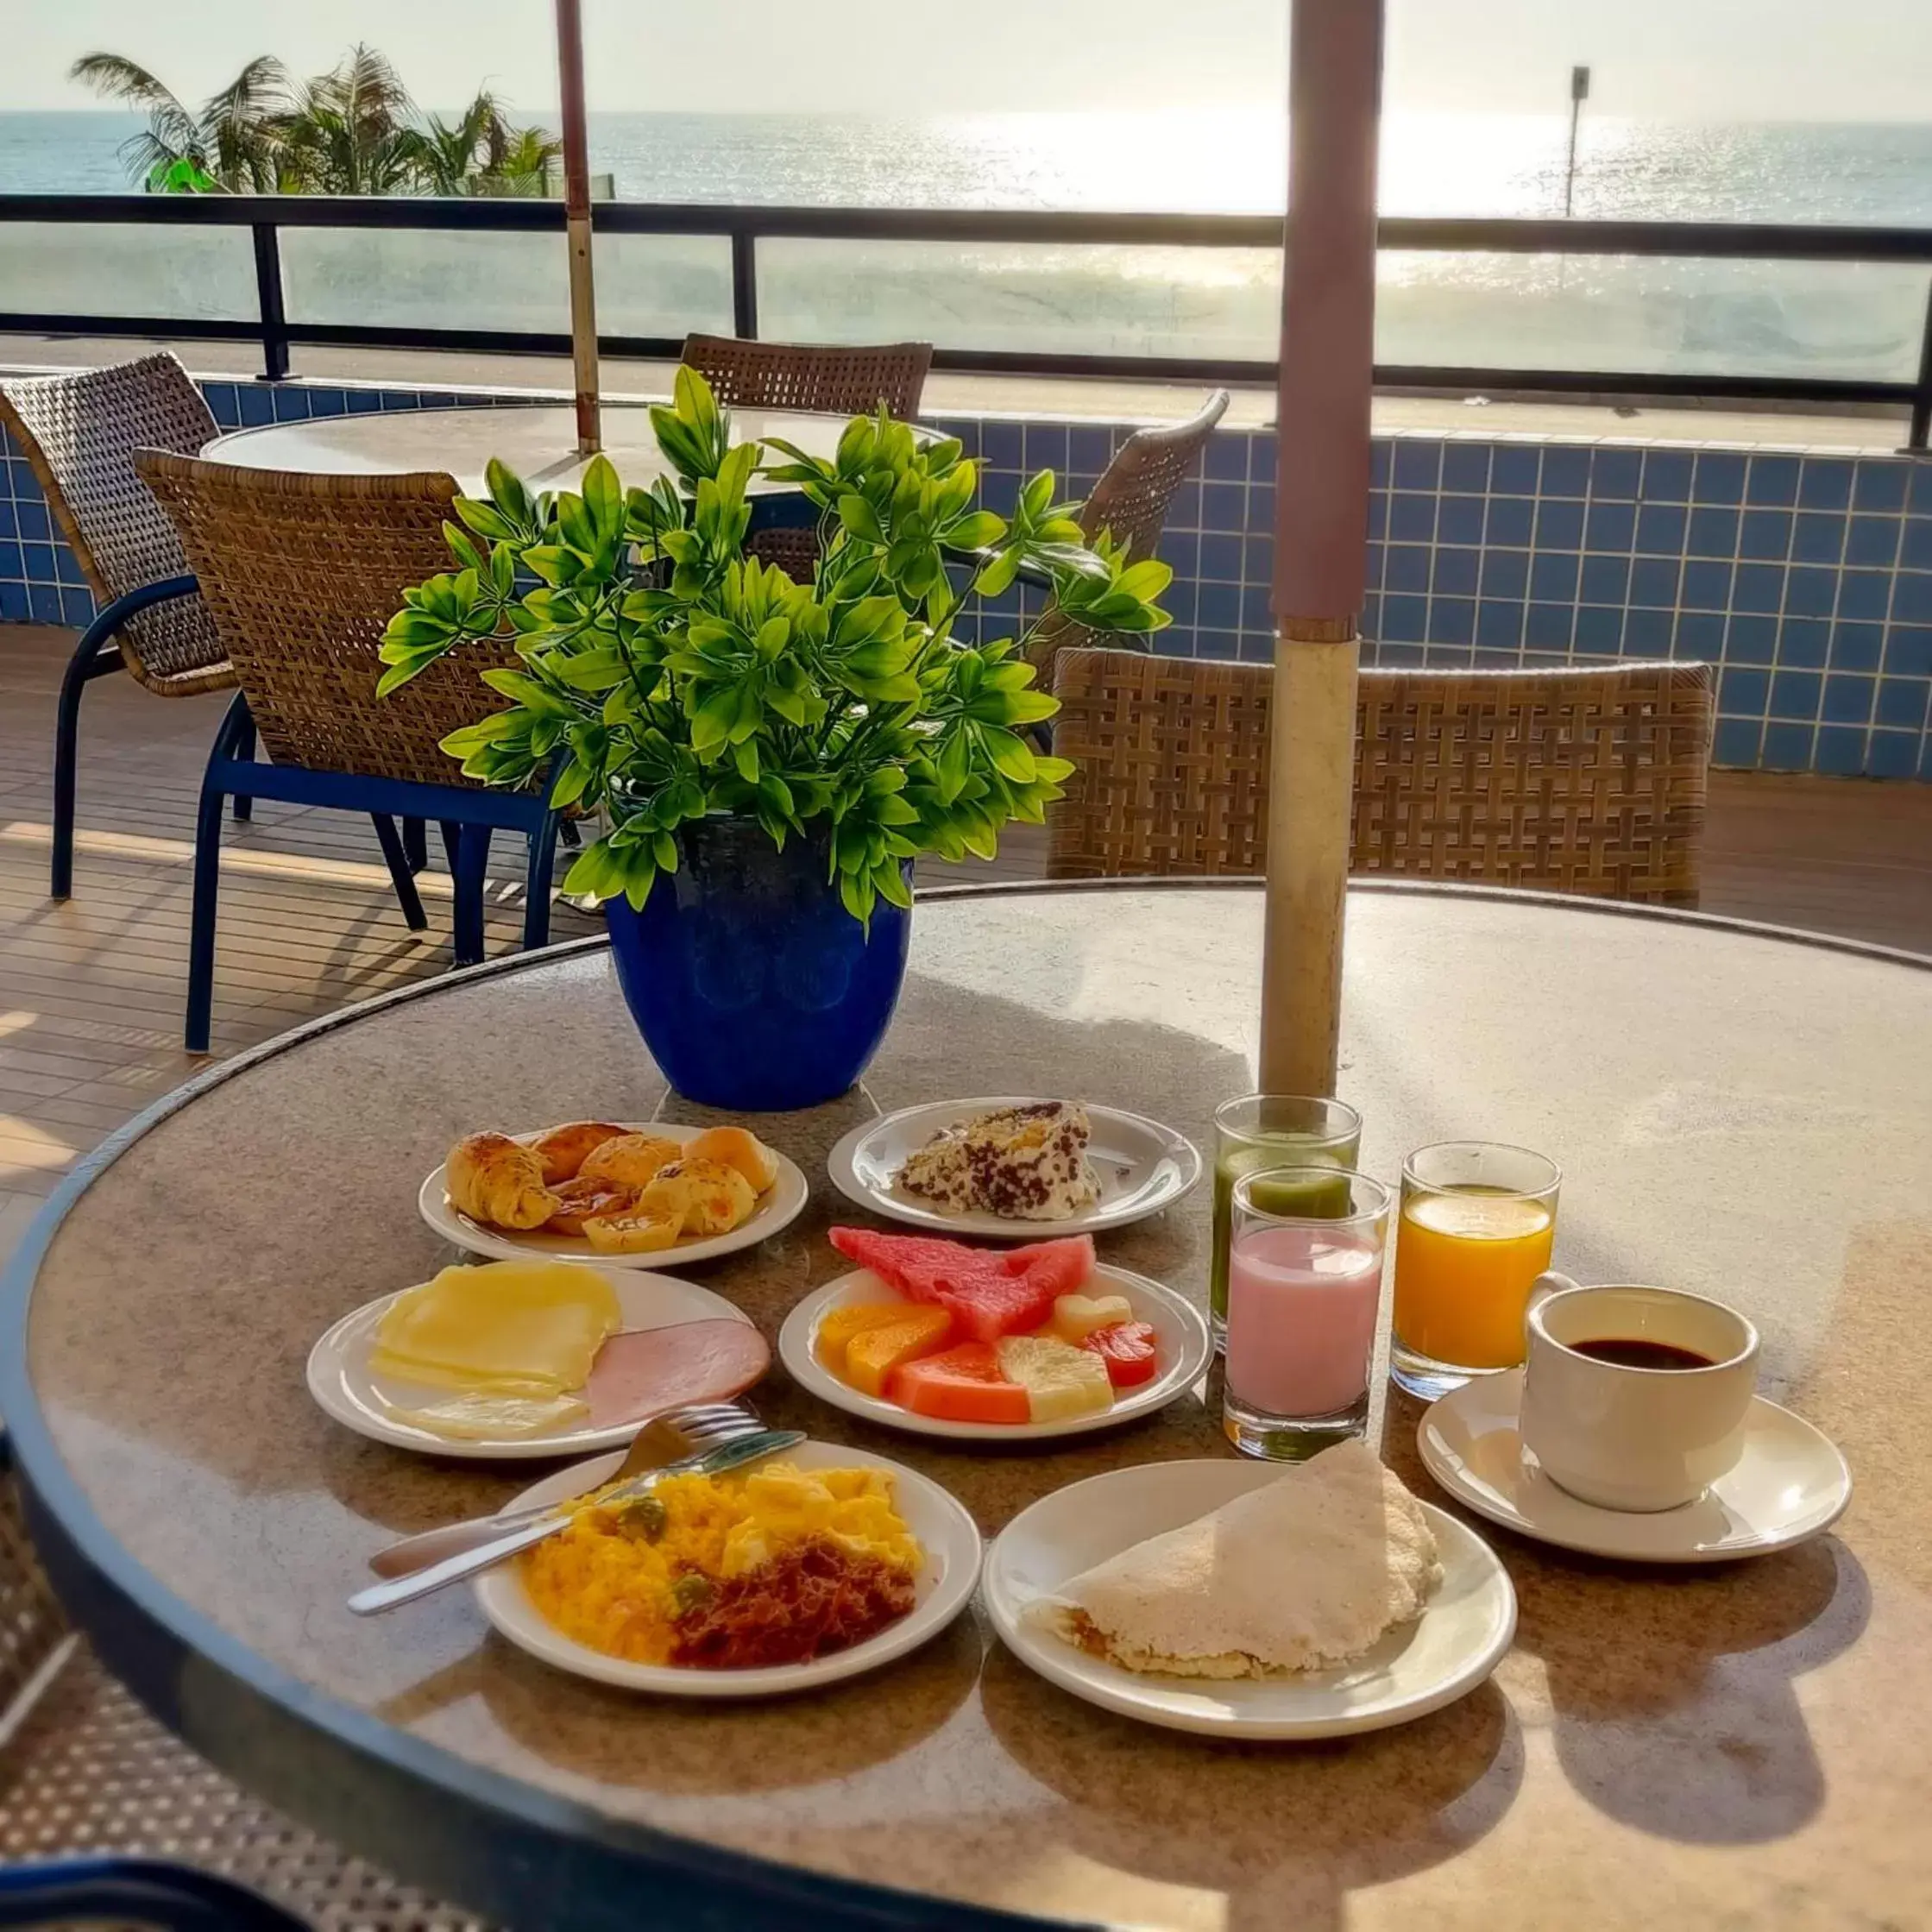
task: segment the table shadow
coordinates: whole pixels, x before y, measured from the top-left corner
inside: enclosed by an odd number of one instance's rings
[[[1788,1551],[1701,1570],[1614,1564],[1579,1557],[1559,1563],[1497,1537],[1519,1592],[1518,1646],[1543,1660],[1551,1702],[1557,1759],[1573,1787],[1605,1815],[1654,1835],[1687,1843],[1726,1845],[1767,1842],[1797,1832],[1821,1809],[1827,1784],[1793,1682],[1850,1647],[1870,1618],[1869,1583],[1854,1557],[1834,1536]]]
[[[1862,1568],[1837,1537],[1825,1537],[1779,1554],[1698,1567],[1620,1563],[1553,1549],[1476,1517],[1438,1490],[1423,1467],[1414,1438],[1425,1405],[1392,1388],[1385,1419],[1383,1457],[1421,1496],[1467,1520],[1506,1563],[1519,1597],[1516,1648],[1541,1660],[1545,1671],[1558,1759],[1572,1787],[1607,1816],[1655,1835],[1690,1843],[1744,1844],[1777,1840],[1803,1827],[1822,1805],[1825,1781],[1792,1682],[1851,1646],[1870,1619],[1870,1590]]]
[[[1350,1891],[1392,1880],[1453,1858],[1494,1828],[1509,1809],[1524,1776],[1523,1738],[1502,1695],[1488,1682],[1451,1706],[1404,1727],[1351,1739],[1292,1745],[1223,1742],[1150,1727],[1087,1704],[1041,1679],[1003,1649],[994,1650],[980,1678],[981,1705],[991,1733],[1023,1770],[1066,1801],[1055,1833],[1081,1855],[1145,1879],[1226,1893],[1230,1928],[1339,1928]]]
[[[494,1721],[511,1740],[547,1766],[608,1786],[668,1796],[738,1796],[821,1785],[890,1763],[935,1734],[969,1697],[979,1676],[984,1639],[969,1614],[907,1657],[872,1673],[803,1696],[731,1702],[645,1696],[565,1676],[525,1655],[495,1633],[458,1671],[464,1692],[479,1692]],[[420,1709],[380,1712],[392,1722],[410,1721]]]

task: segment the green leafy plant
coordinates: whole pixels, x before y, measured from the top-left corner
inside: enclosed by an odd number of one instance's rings
[[[1010,519],[977,507],[979,469],[956,440],[923,437],[884,412],[851,421],[829,461],[778,441],[733,445],[727,418],[699,374],[681,368],[672,406],[651,411],[653,431],[675,476],[626,492],[607,458],[588,465],[581,493],[534,495],[500,463],[490,466],[487,499],[459,500],[445,534],[457,568],[407,592],[381,646],[385,694],[463,643],[508,638],[519,664],[481,672],[482,682],[512,702],[443,740],[468,776],[513,786],[552,773],[555,802],[607,807],[610,828],[573,864],[565,890],[642,907],[658,873],[677,867],[679,828],[719,812],[754,819],[780,848],[792,837],[820,839],[848,911],[867,922],[878,898],[909,905],[906,862],[922,854],[991,859],[1009,820],[1039,822],[1072,769],[1022,733],[1057,710],[1013,638],[971,644],[956,636],[966,599],[1004,590],[1023,570],[1050,582],[1063,609],[1096,631],[1148,634],[1169,621],[1155,601],[1172,576],[1157,560],[1130,561],[1104,532],[1090,545],[1048,470],[1025,482]],[[820,511],[821,557],[808,584],[746,553],[748,484],[758,473],[798,488]]]

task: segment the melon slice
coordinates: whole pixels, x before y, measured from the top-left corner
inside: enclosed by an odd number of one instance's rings
[[[902,1318],[890,1324],[866,1329],[851,1338],[845,1353],[844,1379],[859,1392],[875,1398],[883,1397],[890,1373],[905,1362],[936,1350],[951,1337],[953,1317],[945,1308],[921,1306],[904,1306]]]
[[[843,1376],[847,1348],[853,1340],[867,1331],[898,1322],[909,1312],[909,1304],[897,1298],[890,1301],[849,1303],[830,1308],[821,1316],[813,1332],[814,1350],[821,1362],[834,1374]]]

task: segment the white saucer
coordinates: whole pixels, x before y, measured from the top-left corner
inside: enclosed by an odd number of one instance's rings
[[[1022,1616],[1026,1606],[1082,1571],[1149,1537],[1174,1529],[1281,1476],[1281,1465],[1230,1458],[1149,1463],[1115,1470],[1052,1492],[1013,1519],[987,1552],[983,1598],[1000,1638],[1022,1662],[1072,1694],[1108,1709],[1156,1726],[1214,1736],[1261,1740],[1311,1740],[1354,1734],[1407,1722],[1452,1702],[1486,1680],[1509,1647],[1517,1621],[1514,1593],[1506,1570],[1482,1539],[1454,1518],[1426,1503],[1421,1505],[1437,1537],[1444,1576],[1417,1620],[1387,1633],[1360,1658],[1332,1668],[1263,1679],[1217,1680],[1131,1672],[1067,1644]]]
[[[895,1178],[909,1155],[945,1129],[983,1114],[1038,1102],[1004,1095],[947,1101],[910,1106],[850,1130],[834,1148],[828,1160],[829,1178],[846,1198],[884,1217],[948,1237],[986,1237],[1031,1243],[1123,1227],[1163,1210],[1186,1194],[1201,1178],[1201,1156],[1190,1142],[1170,1128],[1136,1114],[1086,1102],[1092,1134],[1088,1154],[1101,1189],[1095,1203],[1061,1220],[1025,1222],[975,1211],[955,1211],[897,1189]]]
[[[1762,1397],[1754,1398],[1740,1462],[1696,1502],[1656,1514],[1619,1512],[1589,1504],[1566,1493],[1525,1459],[1517,1430],[1523,1371],[1516,1369],[1478,1378],[1431,1406],[1418,1427],[1418,1449],[1431,1475],[1448,1494],[1493,1522],[1559,1547],[1602,1557],[1659,1564],[1704,1564],[1737,1559],[1786,1548],[1825,1531],[1842,1514],[1852,1495],[1852,1478],[1841,1453],[1815,1425]]]
[[[636,1663],[593,1649],[557,1630],[529,1599],[518,1563],[505,1563],[481,1575],[473,1589],[489,1622],[510,1641],[561,1670],[621,1688],[685,1697],[740,1699],[804,1691],[874,1670],[903,1656],[937,1633],[964,1609],[972,1595],[981,1562],[981,1541],[972,1517],[957,1500],[928,1477],[885,1457],[848,1445],[809,1441],[786,1452],[783,1458],[802,1468],[871,1467],[884,1470],[893,1478],[895,1507],[923,1548],[914,1609],[900,1620],[858,1646],[802,1664],[735,1670],[711,1670]],[[622,1458],[614,1454],[557,1472],[516,1497],[507,1507],[558,1502],[594,1488],[613,1476]]]
[[[1116,1426],[1159,1410],[1185,1394],[1209,1366],[1211,1346],[1206,1320],[1192,1302],[1175,1290],[1136,1274],[1100,1263],[1083,1286],[1084,1293],[1123,1293],[1132,1306],[1134,1318],[1155,1328],[1159,1371],[1151,1380],[1119,1392],[1105,1411],[1049,1422],[998,1424],[949,1421],[916,1413],[892,1402],[865,1394],[828,1369],[818,1359],[814,1343],[818,1325],[829,1310],[849,1303],[898,1301],[898,1293],[867,1269],[852,1271],[815,1290],[796,1305],[780,1330],[779,1358],[801,1386],[828,1404],[884,1426],[911,1433],[972,1442],[1036,1441],[1082,1434]]]

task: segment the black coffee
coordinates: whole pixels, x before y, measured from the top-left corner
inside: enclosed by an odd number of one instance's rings
[[[1568,1344],[1575,1352],[1599,1362],[1634,1369],[1677,1370],[1706,1369],[1715,1365],[1712,1359],[1696,1351],[1666,1343],[1641,1338],[1608,1337]]]

